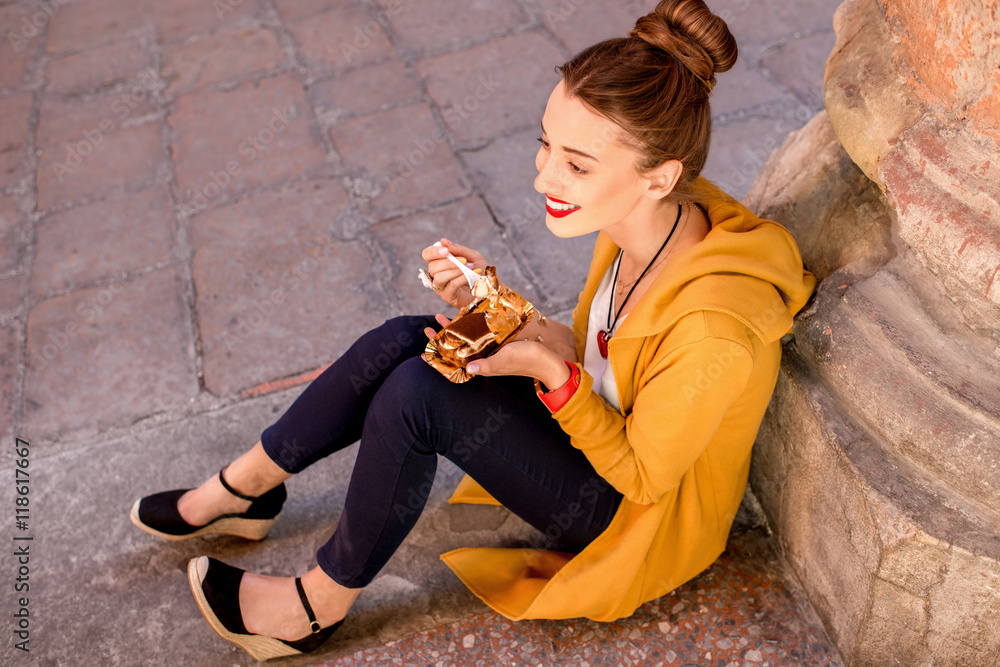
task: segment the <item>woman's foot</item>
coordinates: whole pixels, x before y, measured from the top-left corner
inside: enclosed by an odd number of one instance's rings
[[[212,628],[223,638],[241,647],[258,660],[310,653],[320,647],[339,627],[360,589],[346,589],[336,584],[317,568],[298,579],[254,575],[211,558],[203,556],[191,560],[188,566],[188,579],[198,607]]]
[[[221,481],[219,475],[215,475],[197,488],[191,489],[182,495],[177,502],[177,510],[183,520],[193,526],[203,526],[224,514],[239,514],[247,511],[251,505],[251,501],[240,498],[227,491]],[[245,493],[237,487],[232,487],[245,495],[260,495]],[[221,475],[226,475],[225,468]]]
[[[237,536],[252,540],[261,540],[266,536],[281,510],[287,494],[283,481],[290,476],[273,463],[259,444],[196,489],[178,489],[162,492],[141,498],[133,504],[130,515],[133,524],[148,533],[171,541],[184,540],[211,534],[224,534]]]
[[[202,526],[224,514],[237,514],[247,511],[251,503],[233,493],[249,497],[259,497],[277,486],[290,476],[273,462],[263,449],[262,443],[258,442],[253,448],[235,460],[225,468],[223,473],[225,481],[233,492],[227,489],[218,475],[211,477],[199,487],[188,491],[177,501],[177,510],[181,517],[192,526]]]
[[[247,632],[290,641],[300,640],[311,633],[311,624],[297,591],[294,578],[270,576],[250,573],[245,573],[241,582],[239,594],[240,609]],[[302,577],[302,584],[320,627],[325,628],[333,625],[344,618],[361,589],[348,589],[338,585],[317,567]]]

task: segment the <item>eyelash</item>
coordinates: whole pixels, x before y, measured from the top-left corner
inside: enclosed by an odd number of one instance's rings
[[[575,174],[580,175],[585,175],[588,173],[586,170],[582,169],[572,162],[566,162],[573,170]],[[542,145],[542,147],[548,149],[550,144],[541,137],[536,138]]]

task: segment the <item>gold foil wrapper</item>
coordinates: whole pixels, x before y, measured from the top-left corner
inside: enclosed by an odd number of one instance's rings
[[[533,305],[508,287],[500,285],[496,275],[496,267],[488,266],[473,288],[474,301],[461,310],[457,316],[428,343],[421,357],[453,383],[467,382],[471,377],[465,370],[467,364],[477,359],[488,357],[520,332],[530,319],[534,311]]]

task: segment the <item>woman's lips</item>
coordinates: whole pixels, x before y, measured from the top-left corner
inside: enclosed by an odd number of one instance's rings
[[[546,209],[549,214],[557,218],[562,218],[580,209],[580,206],[563,201],[550,196],[546,194]]]

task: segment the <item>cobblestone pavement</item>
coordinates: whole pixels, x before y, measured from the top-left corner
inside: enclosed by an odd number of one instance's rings
[[[32,629],[32,651],[42,662],[90,664],[245,664],[250,660],[212,635],[189,598],[181,570],[187,558],[204,551],[259,571],[287,574],[304,571],[336,521],[354,451],[344,450],[293,480],[294,498],[269,540],[258,546],[224,539],[162,545],[135,530],[124,517],[133,498],[152,491],[197,483],[252,443],[310,379],[367,329],[398,313],[436,311],[440,302],[416,280],[420,248],[444,235],[480,249],[539,310],[566,321],[583,279],[593,239],[556,240],[542,224],[543,208],[532,186],[538,122],[557,76],[553,69],[586,44],[625,33],[655,3],[645,0],[0,0],[0,358],[0,437],[5,443],[0,464],[12,473],[15,434],[31,443]],[[711,0],[710,6],[728,20],[741,46],[741,60],[713,92],[715,133],[706,175],[738,197],[745,193],[771,150],[822,107],[822,67],[833,44],[833,0]],[[482,614],[484,609],[437,561],[437,553],[462,545],[531,542],[531,530],[499,509],[448,507],[443,501],[458,472],[442,465],[432,501],[412,537],[354,609],[352,621],[321,660]]]

